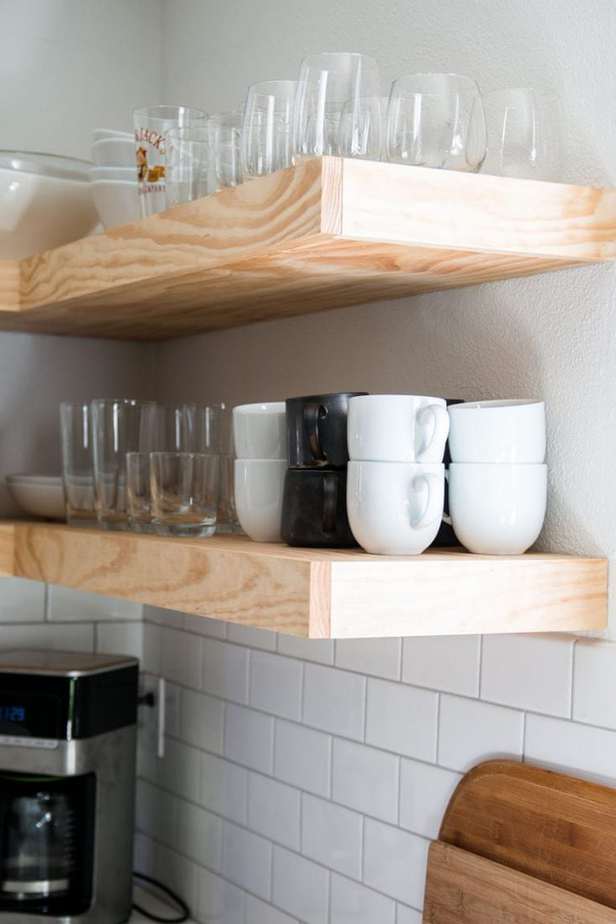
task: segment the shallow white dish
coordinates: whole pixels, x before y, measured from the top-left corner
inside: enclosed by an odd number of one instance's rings
[[[134,139],[130,136],[125,137],[119,135],[106,138],[102,138],[94,142],[92,146],[92,159],[97,166],[119,167],[134,165],[136,160],[135,147]]]
[[[138,182],[132,182],[108,180],[98,180],[91,183],[93,197],[101,222],[106,230],[118,225],[130,223],[139,219],[140,215],[138,195]]]
[[[41,251],[57,247],[85,236],[92,232],[98,224],[98,217],[92,198],[88,172],[91,165],[87,162],[47,154],[13,151],[0,151],[0,259],[20,259]]]
[[[23,512],[32,516],[60,520],[65,520],[65,510],[63,481],[61,476],[52,476],[16,474],[6,476],[7,486],[13,498]]]
[[[114,138],[129,139],[134,143],[134,137],[132,133],[119,130],[102,128],[97,128],[92,131],[92,136],[93,144],[101,140]]]

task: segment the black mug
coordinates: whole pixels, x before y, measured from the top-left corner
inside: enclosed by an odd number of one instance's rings
[[[356,547],[357,543],[352,534],[347,517],[346,502],[347,470],[315,469],[290,469],[286,472],[282,509],[282,538],[289,546],[318,547]]]
[[[348,403],[350,398],[367,393],[336,393],[292,398],[286,399],[286,412],[288,455],[289,466],[293,468],[343,468],[348,464],[347,425]]]

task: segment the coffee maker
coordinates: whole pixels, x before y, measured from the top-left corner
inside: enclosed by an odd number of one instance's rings
[[[0,653],[0,918],[15,924],[119,924],[127,920],[131,912],[138,679],[138,662],[135,658],[50,651],[24,650]]]

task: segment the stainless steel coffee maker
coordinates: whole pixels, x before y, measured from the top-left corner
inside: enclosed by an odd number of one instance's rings
[[[132,851],[133,847],[138,665],[134,658],[46,651],[23,650],[0,653],[0,918],[15,924],[122,924],[130,915],[132,900]]]

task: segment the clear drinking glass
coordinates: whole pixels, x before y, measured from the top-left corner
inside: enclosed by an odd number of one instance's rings
[[[373,58],[355,53],[323,53],[306,57],[301,64],[295,107],[294,128],[294,145],[296,154],[308,156],[338,154],[338,133],[343,110],[362,98],[380,96],[380,82],[378,66]]]
[[[209,179],[211,160],[211,150],[207,126],[194,126],[169,130],[167,137],[166,207],[171,207],[180,203],[194,200],[205,196],[210,192]]]
[[[238,111],[231,111],[217,114],[210,117],[207,124],[217,184],[217,188],[237,185],[242,182],[240,156],[240,149],[242,114]]]
[[[243,115],[241,137],[241,164],[242,176],[244,180],[268,174],[290,166],[293,159],[293,113],[298,83],[291,80],[279,80],[256,83],[249,88]]]
[[[488,140],[487,155],[482,168],[482,172],[496,175],[543,180],[558,180],[560,173],[560,119],[559,102],[556,96],[541,93],[531,88],[514,88],[489,93],[484,98]]]
[[[153,531],[151,519],[150,454],[146,452],[128,452],[126,456],[127,510],[129,527],[135,532],[149,532]]]
[[[235,507],[234,461],[235,457],[233,443],[232,414],[224,402],[216,405],[198,406],[196,410],[195,447],[197,452],[218,454],[220,462],[220,485],[216,532],[233,533],[240,529]]]
[[[208,115],[199,109],[184,106],[166,105],[154,105],[133,110],[133,119],[136,147],[137,175],[142,218],[163,210],[166,206],[166,157],[167,135],[170,130],[204,123]]]
[[[415,74],[402,77],[393,82],[389,99],[386,135],[387,156],[390,161],[412,165],[475,172],[480,168],[486,153],[486,136],[484,112],[479,88],[472,78],[454,74]]]
[[[169,452],[174,451],[185,452],[200,451],[198,444],[198,410],[196,404],[181,404],[177,405],[158,405],[156,410],[157,422],[156,444],[152,448],[156,450]]]
[[[64,402],[60,406],[60,417],[64,489],[67,520],[71,525],[91,525],[96,522],[93,464],[90,424],[90,409],[88,404]]]
[[[362,97],[347,102],[342,110],[338,134],[338,153],[343,156],[379,161],[385,157],[385,121],[388,103],[388,97]]]
[[[132,399],[98,399],[91,402],[91,427],[97,520],[106,529],[127,529],[126,455],[130,452],[147,452],[155,448],[157,431],[157,405],[153,402],[144,402]]]
[[[208,537],[214,534],[216,528],[219,493],[219,456],[214,454],[178,452],[152,452],[150,457],[151,492],[152,500],[152,521],[157,534],[190,537]]]

